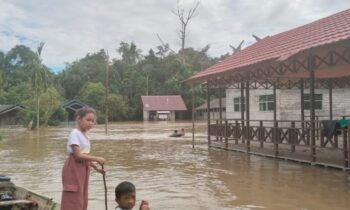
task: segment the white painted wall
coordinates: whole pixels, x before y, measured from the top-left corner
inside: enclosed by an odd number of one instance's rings
[[[289,90],[276,90],[277,98],[277,120],[300,120],[301,116],[300,93],[300,89],[293,89]],[[274,94],[272,89],[258,89],[256,90],[250,90],[250,116],[251,120],[273,120],[273,111],[259,111],[259,96],[262,95]],[[341,116],[345,115],[350,116],[350,89],[348,88],[346,89],[333,89],[333,115],[335,119],[339,118]],[[228,119],[241,119],[241,112],[234,112],[233,99],[235,97],[240,97],[240,89],[226,89],[226,114]],[[322,110],[316,110],[316,116],[329,116],[329,94],[328,89],[316,89],[315,93],[323,94]],[[306,118],[310,115],[308,110],[305,110],[305,114]],[[310,92],[307,89],[303,92],[308,93]]]

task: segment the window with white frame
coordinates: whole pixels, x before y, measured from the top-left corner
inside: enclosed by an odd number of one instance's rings
[[[235,97],[233,98],[234,108],[234,112],[241,112],[242,109],[244,112],[245,108],[245,102],[243,97],[243,106],[241,110],[241,97]]]
[[[322,110],[322,106],[323,96],[322,94],[314,94],[315,98],[315,110]],[[303,101],[304,105],[304,109],[306,110],[310,110],[310,94],[304,94],[304,99]]]
[[[262,111],[273,111],[274,107],[274,99],[273,95],[263,95],[259,96],[259,110]]]

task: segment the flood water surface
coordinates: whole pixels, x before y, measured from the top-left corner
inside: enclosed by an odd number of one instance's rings
[[[255,209],[285,209],[346,210],[350,209],[350,183],[345,172],[337,170],[327,169],[261,157],[251,156],[241,153],[208,149],[206,139],[205,124],[197,124],[196,129],[196,149],[192,149],[191,135],[188,131],[185,137],[177,138],[167,137],[175,129],[184,128],[189,131],[192,125],[188,122],[159,122],[155,123],[129,122],[110,124],[108,136],[104,135],[104,125],[97,125],[89,133],[92,144],[92,154],[105,157],[108,161],[105,166],[107,171],[106,177],[107,181],[109,209],[114,209],[115,205],[114,196],[114,188],[119,182],[127,180],[133,182],[137,189],[137,206],[143,198],[148,200],[152,210],[180,210],[184,209],[197,210],[220,210],[236,209],[242,210]],[[28,132],[23,129],[0,129],[1,134],[4,138],[0,143],[0,174],[9,175],[14,183],[60,201],[61,191],[61,171],[66,155],[65,145],[72,126],[65,126],[45,129],[40,131],[39,135],[35,132]],[[101,174],[94,172],[90,176],[89,193],[89,210],[104,210],[104,187]]]

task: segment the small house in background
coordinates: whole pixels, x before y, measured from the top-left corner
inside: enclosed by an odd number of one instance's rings
[[[63,104],[63,108],[65,109],[68,114],[68,121],[73,121],[75,120],[74,116],[76,111],[84,107],[88,107],[92,108],[92,107],[86,104],[85,104],[77,99],[73,99]]]
[[[219,99],[217,98],[210,101],[210,119],[220,119],[220,108]],[[207,103],[203,103],[203,104],[195,108],[196,115],[196,119],[201,120],[206,120],[208,115],[206,114],[208,113],[207,108]],[[226,98],[222,98],[222,118],[226,119]]]
[[[175,116],[176,112],[181,111],[187,111],[186,105],[185,104],[181,96],[179,95],[168,95],[164,96],[141,96],[141,98],[143,105],[143,118],[145,121],[154,120],[175,120]]]
[[[24,109],[24,107],[20,105],[0,105],[0,126],[9,125],[14,125],[18,124],[18,113],[19,111]]]

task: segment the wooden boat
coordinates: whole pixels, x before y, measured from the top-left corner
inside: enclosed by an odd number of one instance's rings
[[[59,210],[60,206],[58,203],[54,202],[52,198],[50,198],[43,196],[21,187],[17,186],[11,182],[10,178],[0,175],[0,210]]]
[[[170,137],[182,137],[184,135],[180,133],[174,133],[169,136]]]

